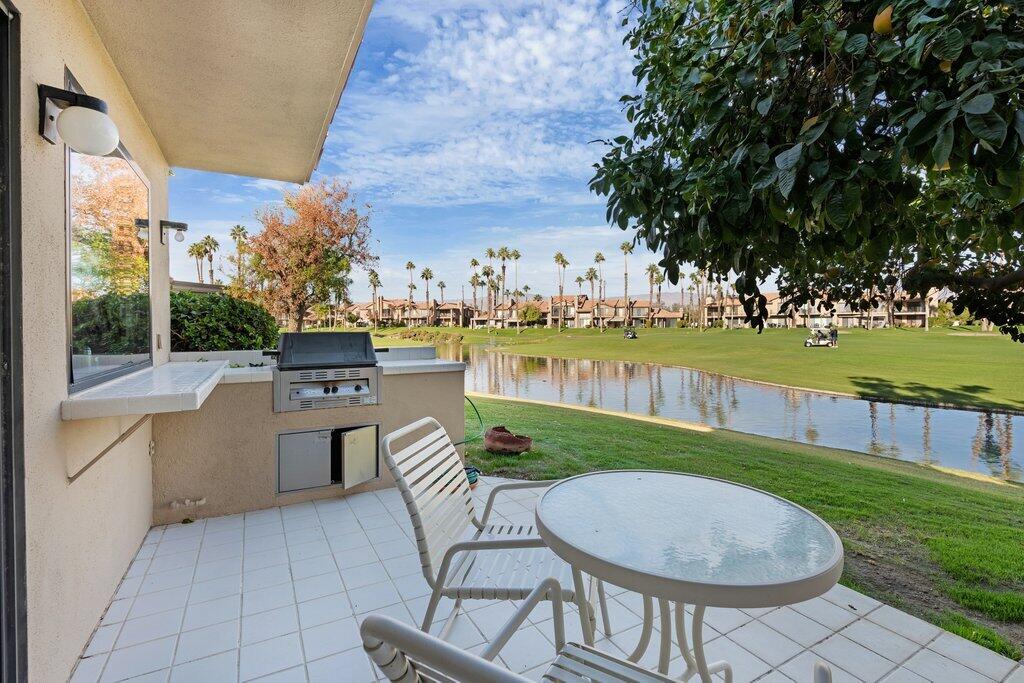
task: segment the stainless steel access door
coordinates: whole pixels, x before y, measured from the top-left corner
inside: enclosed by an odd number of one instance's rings
[[[278,434],[278,492],[285,492],[324,486],[332,484],[331,467],[331,429]]]

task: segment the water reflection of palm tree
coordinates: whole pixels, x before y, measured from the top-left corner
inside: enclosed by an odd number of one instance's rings
[[[881,450],[879,446],[878,425],[878,414],[877,403],[869,400],[868,404],[870,427],[870,439],[867,452],[873,454],[877,455],[881,454]]]
[[[996,432],[1001,452],[1000,459],[1002,466],[1003,477],[1006,479],[1011,479],[1015,468],[1012,457],[1013,445],[1013,423],[1012,416],[1006,414],[1001,416],[1002,420],[996,419]]]
[[[657,403],[659,410],[664,406],[665,401],[665,397],[663,381],[663,369],[660,365],[655,367],[655,374],[657,381],[657,388],[656,392],[657,398]]]
[[[978,426],[971,446],[972,460],[976,465],[979,460],[985,464],[992,475],[1008,479],[1014,478],[1019,469],[1012,460],[1012,418],[1008,415],[997,416],[987,411],[979,414],[978,419]]]
[[[819,432],[814,426],[811,408],[811,397],[807,396],[804,400],[804,405],[806,413],[805,432],[805,436],[808,443],[816,444],[819,437]]]
[[[655,402],[655,397],[653,377],[653,366],[649,364],[644,366],[647,374],[648,396],[648,415],[655,415],[657,414]]]
[[[924,406],[923,411],[922,438],[922,461],[926,464],[932,463],[931,426],[931,408]]]
[[[624,399],[624,411],[629,413],[629,407],[630,375],[630,371],[631,367],[630,364],[623,363],[619,366],[622,368],[624,392],[623,391]]]
[[[790,440],[797,440],[797,432],[799,417],[800,398],[798,392],[792,389],[787,388],[783,390],[783,406],[785,419],[784,421],[787,425]]]

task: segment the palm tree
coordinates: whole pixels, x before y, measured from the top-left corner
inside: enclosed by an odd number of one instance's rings
[[[429,306],[429,284],[430,280],[434,278],[434,275],[432,271],[428,266],[421,271],[420,278],[424,280],[425,284],[425,301]]]
[[[408,261],[405,266],[409,274],[409,294],[407,300],[407,306],[408,310],[412,310],[412,293],[415,288],[413,279],[416,266],[412,261]]]
[[[190,245],[187,249],[188,256],[194,258],[196,262],[198,283],[203,283],[202,262],[205,257],[205,250],[201,242],[197,242]]]
[[[498,248],[497,255],[500,261],[501,282],[502,290],[501,301],[503,305],[505,301],[504,287],[506,283],[506,263],[511,257],[511,251],[505,246]]]
[[[488,315],[490,317],[493,313],[492,290],[494,270],[490,265],[483,267],[481,270],[484,280],[485,291],[487,295],[487,300],[486,300]]]
[[[475,258],[471,258],[470,264],[472,275],[470,279],[470,283],[473,288],[473,306],[475,310],[477,307],[477,300],[476,291],[480,280],[476,269],[480,266],[480,262]],[[478,284],[473,284],[475,279]]]
[[[620,251],[622,251],[624,259],[624,286],[625,314],[624,324],[628,327],[631,323],[631,311],[629,303],[628,284],[628,255],[633,252],[633,244],[629,242],[623,242],[620,246]]]
[[[210,284],[214,283],[213,260],[214,254],[218,251],[220,246],[216,239],[209,235],[207,235],[201,240],[206,258],[208,259],[209,267],[209,274]]]
[[[582,287],[585,280],[582,276],[579,275],[575,278],[575,282],[578,286],[578,294],[582,296]]]
[[[562,312],[564,305],[562,298],[564,295],[564,283],[565,269],[569,264],[562,252],[556,252],[554,258],[558,275],[558,280],[559,302],[560,306],[559,311],[559,319],[558,326],[560,331],[562,329],[563,317]],[[554,306],[552,306],[552,313],[554,310]]]
[[[514,249],[510,251],[510,257],[513,262],[514,272],[514,289],[519,290],[518,275],[518,261],[521,257],[521,253],[517,250]]]
[[[230,238],[234,241],[236,250],[236,277],[240,283],[243,282],[243,248],[242,244],[248,235],[246,228],[240,224],[236,224],[230,230]]]
[[[589,282],[591,293],[591,300],[594,300],[595,296],[595,283],[598,279],[598,272],[596,268],[590,266],[586,271],[583,277],[585,281]]]
[[[496,251],[492,248],[488,247],[485,251],[485,256],[488,260],[488,266],[491,267],[493,274],[493,260],[497,255]]]
[[[473,308],[478,311],[477,301],[477,290],[483,283],[483,281],[478,274],[474,272],[469,281],[471,285],[473,294]]]
[[[413,300],[413,294],[417,287],[414,282],[410,281],[410,282],[407,286],[409,291],[407,303],[407,325],[411,322],[412,314],[413,309],[414,311]]]
[[[605,258],[601,252],[596,252],[594,258],[594,262],[597,267],[598,273],[598,301],[603,303],[606,293],[604,287],[603,269],[602,265],[605,261]],[[599,315],[599,321],[602,332],[603,332],[605,325],[605,319],[603,315]],[[595,306],[595,315],[600,311],[601,306]]]
[[[655,278],[655,284],[657,288],[657,292],[656,299],[658,307],[661,308],[662,304],[662,286],[665,282],[665,276],[662,272],[658,272]]]
[[[441,304],[445,303],[444,291],[447,286],[445,282],[442,280],[437,283],[437,286],[440,291],[441,300]]]
[[[649,286],[648,313],[648,319],[650,319],[653,314],[654,300],[654,287],[658,276],[660,272],[656,264],[649,264],[646,270],[648,276]]]
[[[375,330],[377,328],[379,315],[378,308],[377,292],[381,285],[379,274],[373,269],[368,270],[368,278],[372,293],[372,301],[371,312]]]

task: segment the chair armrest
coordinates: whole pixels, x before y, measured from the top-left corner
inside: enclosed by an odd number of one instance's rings
[[[496,497],[499,493],[510,490],[534,488],[545,488],[561,480],[545,480],[541,481],[535,481],[513,482],[496,485],[491,491],[488,497],[483,514],[479,520],[474,517],[473,521],[478,529],[483,529],[486,525],[493,507]]]
[[[452,561],[456,555],[462,552],[469,552],[483,550],[530,548],[543,548],[547,547],[543,540],[538,537],[522,537],[520,538],[513,538],[470,540],[458,542],[450,546],[445,553],[435,579],[435,585],[443,586]],[[431,588],[436,587],[431,584]]]
[[[516,631],[524,622],[540,601],[547,599],[552,601],[553,618],[555,633],[555,654],[557,655],[565,644],[562,593],[561,586],[555,578],[547,578],[540,583],[529,595],[511,618],[492,639],[490,643],[480,656],[485,660],[492,661]]]
[[[396,649],[415,662],[422,662],[426,667],[459,681],[487,681],[491,683],[524,683],[525,679],[491,662],[469,653],[446,642],[390,617],[372,613],[363,620],[360,629],[365,649],[374,663],[388,674],[400,674],[406,665],[405,656],[399,657]]]

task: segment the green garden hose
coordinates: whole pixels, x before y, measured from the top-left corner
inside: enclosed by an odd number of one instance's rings
[[[480,432],[474,436],[466,438],[454,444],[455,446],[461,445],[481,439],[483,436],[485,431],[482,417],[477,407],[469,397],[470,396],[464,396],[465,400],[471,405],[477,417],[479,425]]]

